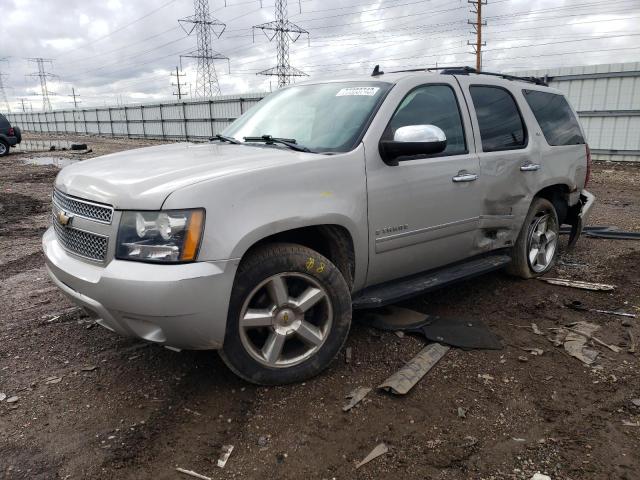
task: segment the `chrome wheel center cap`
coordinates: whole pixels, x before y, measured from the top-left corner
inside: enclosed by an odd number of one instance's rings
[[[276,313],[275,318],[274,325],[274,329],[279,333],[283,334],[287,334],[291,333],[296,330],[299,325],[301,321],[295,311],[289,308],[283,308]]]

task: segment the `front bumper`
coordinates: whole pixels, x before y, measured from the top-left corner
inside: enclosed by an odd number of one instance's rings
[[[96,265],[80,259],[65,251],[57,240],[53,228],[49,228],[43,236],[43,247],[48,272],[54,283],[77,304],[91,311],[98,318],[97,323],[123,335],[135,337],[180,349],[214,349],[222,347],[224,338],[229,300],[238,263],[233,261],[199,262],[177,265],[163,265],[117,260],[110,261],[106,266]]]
[[[568,243],[568,247],[574,247],[582,232],[595,202],[596,197],[586,190],[581,190],[579,202],[570,209],[568,223],[572,224],[572,227]]]

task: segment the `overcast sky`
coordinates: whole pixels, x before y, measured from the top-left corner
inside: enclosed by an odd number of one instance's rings
[[[70,108],[72,86],[80,96],[81,106],[114,105],[118,102],[134,103],[173,99],[170,73],[178,64],[180,55],[195,49],[196,39],[186,35],[178,23],[179,19],[193,14],[193,0],[0,0],[0,58],[9,57],[0,66],[11,110],[21,110],[20,97],[37,112],[42,108],[39,79],[28,75],[38,70],[26,57],[45,57],[53,61],[45,66],[55,77],[48,79],[53,108]],[[466,20],[473,18],[466,0],[289,0],[289,20],[309,31],[310,42],[304,36],[290,46],[290,63],[315,78],[369,72],[377,62],[385,70],[440,65],[474,65],[475,61],[466,42],[474,39]],[[484,8],[486,51],[483,57],[483,68],[496,71],[513,71],[535,68],[640,61],[640,0],[489,0]],[[263,0],[263,9],[258,0],[226,0],[210,0],[211,15],[227,24],[226,31],[214,43],[214,49],[230,58],[230,74],[226,61],[215,62],[222,94],[267,91],[276,83],[275,77],[256,76],[256,72],[274,66],[276,62],[276,47],[258,30],[253,41],[251,26],[274,20],[274,0]],[[195,64],[183,60],[184,81],[195,88]],[[6,109],[0,97],[0,110]]]

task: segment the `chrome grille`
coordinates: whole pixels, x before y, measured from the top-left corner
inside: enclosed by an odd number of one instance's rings
[[[66,250],[85,258],[98,261],[104,261],[107,255],[108,243],[108,237],[88,232],[71,227],[64,227],[60,225],[54,216],[53,223],[57,238],[60,243]]]
[[[98,204],[69,196],[57,190],[54,190],[53,195],[53,202],[61,209],[68,213],[98,222],[107,224],[111,224],[113,213],[113,208],[108,206]]]

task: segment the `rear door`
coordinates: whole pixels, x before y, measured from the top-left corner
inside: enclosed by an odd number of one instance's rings
[[[433,79],[433,83],[425,82],[424,77],[413,77],[394,86],[365,137],[370,253],[367,281],[370,285],[441,266],[464,258],[470,255],[479,218],[478,159],[475,151],[471,126],[460,89],[453,77],[443,75]],[[403,126],[433,124],[443,130],[447,138],[447,149],[442,153],[400,162],[396,165],[388,165],[381,158],[378,147],[381,139],[392,139],[394,131]]]
[[[530,113],[521,108],[523,101],[520,82],[512,82],[476,75],[456,77],[460,83],[468,104],[474,129],[480,134],[476,136],[476,147],[479,153],[480,175],[478,185],[480,190],[481,206],[480,231],[475,244],[476,253],[512,245],[515,241],[534,195],[541,188],[543,171],[541,162],[540,133],[528,126],[532,125]]]

